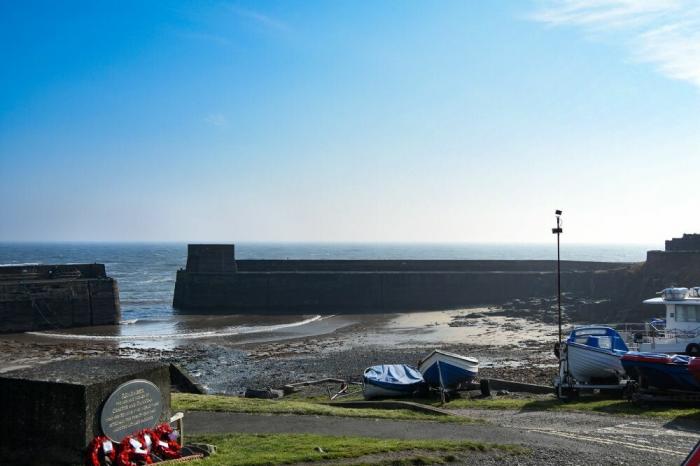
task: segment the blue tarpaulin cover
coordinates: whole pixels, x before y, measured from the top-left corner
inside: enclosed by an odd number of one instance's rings
[[[377,365],[369,368],[364,372],[365,383],[367,383],[392,389],[400,389],[401,386],[409,388],[419,384],[423,383],[423,377],[417,369],[407,365]]]

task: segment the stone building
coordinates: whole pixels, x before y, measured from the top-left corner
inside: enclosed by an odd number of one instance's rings
[[[700,251],[700,234],[683,234],[682,238],[674,238],[670,240],[665,240],[665,251]]]

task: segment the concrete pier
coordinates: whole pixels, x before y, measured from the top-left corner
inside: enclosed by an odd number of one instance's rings
[[[556,262],[543,260],[245,260],[236,260],[234,245],[189,245],[187,267],[178,271],[173,304],[175,308],[195,310],[219,310],[248,313],[286,313],[307,312],[324,313],[385,312],[428,309],[446,309],[479,304],[496,304],[515,298],[553,295],[555,291]],[[608,297],[625,278],[633,264],[624,263],[564,261],[562,265],[562,283],[566,290],[591,297]]]
[[[104,264],[71,264],[69,265],[25,265],[0,267],[0,333],[5,333],[84,326],[116,324],[120,319],[120,309],[117,282],[106,275]]]

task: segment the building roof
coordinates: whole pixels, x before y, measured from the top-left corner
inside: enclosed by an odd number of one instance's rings
[[[678,304],[689,305],[700,306],[700,298],[688,298],[680,300],[665,300],[659,297],[648,299],[643,301],[644,304]]]

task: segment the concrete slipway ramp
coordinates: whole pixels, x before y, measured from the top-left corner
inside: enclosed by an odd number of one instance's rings
[[[680,421],[668,422],[632,416],[615,416],[592,413],[570,412],[470,410],[454,410],[454,414],[484,419],[485,423],[464,424],[320,416],[288,415],[258,415],[234,413],[187,412],[185,428],[188,433],[308,433],[330,435],[357,436],[392,439],[420,439],[471,440],[524,445],[535,450],[532,459],[518,457],[517,464],[537,464],[545,461],[549,464],[624,464],[647,465],[678,465],[700,438],[700,424]]]

